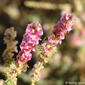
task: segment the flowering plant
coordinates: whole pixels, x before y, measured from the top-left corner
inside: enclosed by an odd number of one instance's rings
[[[41,37],[43,35],[43,31],[41,26],[39,22],[31,23],[33,24],[28,24],[28,26],[27,27],[21,43],[20,46],[20,50],[17,56],[16,55],[16,59],[17,60],[13,59],[14,52],[18,52],[16,46],[17,42],[15,41],[16,33],[14,30],[14,28],[9,29],[5,32],[6,38],[5,36],[4,41],[7,45],[7,47],[2,56],[4,61],[5,59],[6,61],[5,65],[6,67],[6,71],[3,73],[5,73],[7,78],[6,81],[3,81],[3,85],[17,85],[17,75],[21,74],[21,73],[24,69],[28,67],[27,62],[31,60],[32,56],[32,51],[35,52],[36,52],[36,48],[40,47],[39,51],[41,52],[38,55],[39,61],[35,64],[33,69],[32,72],[32,76],[31,85],[35,85],[35,84],[40,78],[40,73],[43,68],[44,68],[44,64],[47,63],[49,57],[51,57],[56,51],[57,45],[62,43],[63,38],[64,39],[67,32],[71,31],[73,26],[74,26],[75,22],[73,19],[72,15],[69,13],[66,14],[65,14],[60,18],[60,22],[59,20],[58,22],[54,27],[52,34],[43,42],[39,43],[39,40],[42,40]],[[11,49],[10,47],[11,45]]]

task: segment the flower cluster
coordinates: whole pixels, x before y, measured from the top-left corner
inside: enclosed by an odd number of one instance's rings
[[[67,31],[71,31],[73,26],[75,23],[71,14],[69,13],[65,14],[61,17],[61,18],[59,22],[54,26],[54,33],[56,37],[62,40],[62,38],[63,40]]]
[[[48,37],[48,39],[43,45],[45,52],[51,52],[49,51],[53,49],[52,48],[54,45],[61,44],[62,41],[60,40],[63,40],[67,32],[71,31],[73,26],[74,26],[75,23],[71,14],[70,13],[66,13],[68,14],[64,14],[61,18],[59,22],[58,20],[58,22],[54,27],[53,34]]]
[[[40,37],[42,34],[43,36],[43,33],[41,25],[40,26],[39,22],[35,22],[37,23],[28,24],[26,31],[26,32],[23,37],[22,44],[21,42],[20,48],[21,50],[17,56],[17,61],[23,63],[27,63],[28,60],[31,60],[32,55],[31,52],[32,51],[36,50],[34,49],[34,45],[35,45],[39,44],[39,40],[41,40]]]

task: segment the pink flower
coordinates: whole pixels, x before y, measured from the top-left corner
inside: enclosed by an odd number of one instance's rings
[[[26,31],[27,34],[31,37],[33,37],[37,35],[37,31],[35,25],[33,24],[28,24]]]
[[[27,60],[31,60],[32,56],[32,54],[26,51],[24,51],[24,53],[22,55],[23,58]]]
[[[52,45],[56,45],[60,42],[59,41],[55,36],[56,35],[50,35],[52,36],[48,37],[48,42],[52,44]]]
[[[38,45],[39,43],[40,36],[37,36],[35,37],[30,38],[29,36],[29,43],[33,43],[34,45]]]
[[[55,32],[59,31],[58,32],[64,30],[66,29],[65,25],[64,25],[59,21],[54,27],[54,31],[57,31]]]
[[[55,36],[61,39],[64,39],[65,35],[65,34],[67,31],[65,25],[64,25],[60,22],[58,22],[54,27],[54,32]]]
[[[73,26],[74,26],[75,22],[76,21],[71,20],[69,21],[68,21],[66,25],[67,31],[71,31]]]
[[[73,19],[72,15],[70,14],[72,13],[66,13],[68,14],[63,14],[65,15],[61,17],[60,22],[64,25],[66,26],[67,31],[71,31],[73,26],[74,26],[75,22]]]
[[[23,40],[20,46],[21,50],[23,50],[31,52],[33,48],[33,44],[31,43],[27,43],[24,41]]]
[[[66,32],[61,32],[59,36],[61,37],[59,38],[63,40],[65,37]]]
[[[44,51],[47,52],[48,52],[52,49],[52,45],[49,43],[46,42],[41,45],[44,47]]]
[[[30,37],[31,36],[26,36],[24,39],[24,41],[26,41],[33,44],[34,45],[35,45],[39,44],[40,36],[36,36]]]
[[[41,36],[42,35],[43,35],[42,27],[41,26],[39,22],[36,22],[37,34]]]
[[[69,20],[72,20],[72,16],[71,13],[66,13],[68,14],[64,14],[61,18],[60,21],[62,24],[66,24]]]
[[[21,50],[17,56],[17,61],[24,64],[27,63],[28,60],[31,60],[32,56],[32,54],[28,52],[26,52],[22,50],[22,52]]]
[[[30,37],[28,33],[27,32],[24,36],[23,41],[30,43],[33,43],[31,44],[35,45],[39,44],[40,36],[38,35]]]
[[[26,33],[28,33],[30,37],[32,37],[38,35],[40,36],[43,35],[42,27],[41,26],[39,22],[35,22],[37,23],[28,24],[26,31]]]

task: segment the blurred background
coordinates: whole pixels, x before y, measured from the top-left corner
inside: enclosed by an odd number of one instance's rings
[[[19,44],[21,43],[27,24],[37,21],[39,21],[43,27],[44,35],[43,37],[48,37],[52,31],[53,27],[64,13],[66,13],[71,12],[76,20],[76,24],[72,31],[66,35],[66,37],[61,46],[60,44],[57,48],[56,54],[50,58],[48,64],[46,64],[44,69],[42,72],[41,77],[41,81],[40,81],[35,85],[72,85],[68,82],[82,82],[82,84],[77,83],[76,85],[85,85],[85,0],[0,0],[0,54],[1,56],[6,47],[3,40],[4,36],[4,33],[7,28],[14,27],[17,33],[16,41],[17,39],[18,41],[18,50],[19,48]],[[23,72],[22,74],[18,76],[18,85],[30,85],[30,81],[31,77],[30,76],[32,67],[38,60],[34,53],[32,60],[33,61],[28,62],[29,68],[28,68],[26,73]],[[0,71],[0,79],[2,79],[2,76]],[[75,84],[71,84],[73,85],[75,85]],[[1,62],[1,57],[0,60]]]

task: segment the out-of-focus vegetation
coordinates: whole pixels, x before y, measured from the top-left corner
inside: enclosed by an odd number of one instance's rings
[[[58,47],[55,55],[50,58],[48,64],[46,64],[44,69],[41,74],[41,79],[43,79],[36,84],[37,85],[70,85],[69,82],[78,82],[77,85],[80,85],[79,83],[80,82],[84,83],[84,84],[80,84],[83,85],[85,85],[85,7],[85,0],[0,0],[0,78],[3,84],[3,78],[5,81],[5,78],[3,72],[5,69],[5,67],[3,67],[3,63],[2,54],[4,51],[6,47],[3,40],[5,30],[10,27],[14,27],[17,32],[17,38],[16,38],[18,41],[18,50],[19,48],[19,44],[21,43],[22,37],[24,33],[25,29],[27,25],[28,24],[32,22],[38,21],[42,24],[44,32],[44,36],[46,37],[50,35],[51,32],[54,25],[55,24],[56,24],[60,17],[64,12],[71,12],[76,20],[76,24],[72,32],[67,35],[65,40],[63,40],[63,44],[59,46]],[[30,74],[31,76],[31,70],[33,66],[37,61],[38,60],[35,54],[35,52],[32,59],[33,60],[28,62],[29,68],[28,68],[26,73],[23,72],[22,74],[18,76],[18,85],[30,85],[30,81],[31,79]],[[17,53],[14,54],[17,55]],[[71,84],[74,85],[76,84]]]

